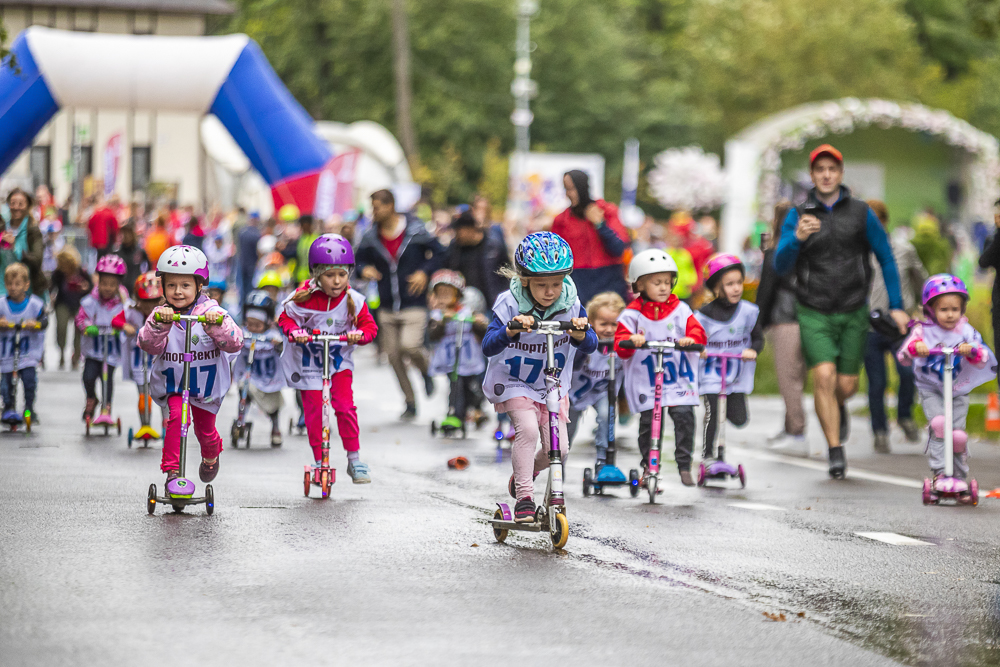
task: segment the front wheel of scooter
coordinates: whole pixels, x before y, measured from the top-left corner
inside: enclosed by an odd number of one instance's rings
[[[31,433],[32,417],[30,412],[26,412],[24,416],[26,433]]]
[[[234,449],[239,449],[239,433],[238,420],[234,419],[231,429],[230,435],[232,444]]]
[[[508,535],[509,530],[499,528],[495,525],[492,527],[494,536],[497,542],[504,543]],[[503,511],[498,508],[493,515],[493,519],[499,521],[504,521]]]
[[[969,501],[972,506],[978,506],[979,491],[978,484],[976,480],[972,478],[969,485],[970,501]]]
[[[133,429],[130,427],[127,434],[127,445],[129,449],[131,449],[133,440],[134,432],[133,434]]]
[[[213,488],[210,483],[205,489],[205,497],[206,511],[209,516],[213,515],[214,511],[214,492]]]
[[[117,430],[117,435],[120,437],[122,433],[122,426],[120,417],[119,417],[116,422]],[[29,427],[29,432],[30,430],[30,425]]]
[[[305,497],[309,497],[311,486],[311,473],[307,470],[304,474],[304,493]]]
[[[588,467],[584,469],[583,476],[583,494],[586,498],[590,496],[593,488],[593,474],[592,469]]]
[[[922,501],[924,505],[929,505],[933,503],[932,484],[931,479],[925,478],[923,483],[922,492]]]
[[[147,497],[147,510],[149,515],[153,515],[155,513],[156,501],[156,485],[152,483],[149,487]]]
[[[554,549],[562,549],[567,542],[569,534],[569,529],[568,520],[564,514],[560,512],[555,512],[555,523],[550,528],[550,536]]]
[[[638,494],[639,490],[639,484],[640,480],[638,470],[636,469],[631,469],[629,473],[629,490],[631,497],[635,498]]]
[[[253,423],[251,422],[246,425],[246,433],[244,446],[248,449],[250,448],[250,443],[251,443]]]
[[[704,462],[699,464],[697,480],[697,486],[702,488],[705,484],[706,476],[706,468]]]
[[[744,467],[740,463],[737,467],[737,474],[742,488],[746,488],[746,475]]]
[[[655,498],[657,493],[658,479],[656,476],[648,476],[646,481],[646,485],[648,492],[650,505],[655,503]]]
[[[322,498],[326,499],[329,497],[332,484],[330,473],[327,471],[321,471],[321,488]]]

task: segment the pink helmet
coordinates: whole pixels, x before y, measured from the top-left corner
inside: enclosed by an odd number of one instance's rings
[[[704,280],[706,288],[713,289],[715,284],[724,272],[731,269],[737,269],[745,275],[745,270],[742,261],[736,256],[732,254],[718,253],[709,258],[704,270]]]
[[[124,276],[126,272],[126,267],[123,259],[113,254],[109,254],[102,257],[97,261],[96,270],[97,274],[109,274],[117,276]]]
[[[968,291],[964,282],[959,278],[953,275],[944,273],[932,276],[925,282],[922,292],[922,302],[924,313],[929,317],[933,317],[930,308],[930,303],[937,297],[947,294],[958,294],[967,303],[969,299]]]

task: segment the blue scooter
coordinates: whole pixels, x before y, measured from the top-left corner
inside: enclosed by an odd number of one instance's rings
[[[617,398],[616,379],[616,361],[614,351],[614,338],[599,340],[599,345],[604,347],[609,352],[608,401],[608,425],[606,462],[595,471],[588,467],[584,470],[583,479],[583,496],[589,496],[593,493],[601,496],[605,487],[611,487],[629,485],[633,497],[637,495],[639,488],[639,474],[637,469],[631,469],[628,479],[615,464],[616,459],[615,430]]]

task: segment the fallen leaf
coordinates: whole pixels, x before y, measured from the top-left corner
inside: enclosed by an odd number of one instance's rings
[[[767,618],[772,621],[778,622],[782,622],[787,620],[786,616],[782,613],[775,614],[775,613],[765,611],[761,613]]]
[[[478,547],[480,546],[476,543],[474,543],[470,546],[474,547]]]
[[[797,615],[799,618],[803,618],[806,616],[805,612],[798,612]]]

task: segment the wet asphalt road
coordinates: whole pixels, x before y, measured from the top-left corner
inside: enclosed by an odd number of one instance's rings
[[[38,411],[43,422],[31,435],[0,433],[0,665],[425,665],[620,664],[765,665],[1000,665],[1000,501],[985,498],[978,507],[922,507],[918,486],[925,469],[919,446],[895,444],[898,455],[875,457],[864,420],[856,419],[848,451],[852,477],[839,483],[828,479],[823,462],[766,451],[763,439],[780,425],[780,411],[774,399],[754,400],[751,427],[730,431],[731,460],[744,462],[750,478],[746,490],[685,489],[671,471],[657,506],[617,489],[602,497],[582,498],[581,471],[592,462],[591,420],[582,426],[566,472],[571,536],[565,550],[554,553],[547,536],[513,532],[504,545],[496,544],[486,520],[506,493],[509,458],[498,464],[488,431],[463,441],[443,441],[428,434],[429,419],[443,413],[443,380],[415,426],[397,422],[401,401],[390,371],[362,353],[355,383],[364,458],[372,467],[373,484],[352,486],[337,451],[338,480],[328,501],[302,497],[302,465],[309,460],[305,437],[287,436],[280,450],[265,445],[265,418],[254,412],[258,440],[252,449],[224,451],[212,518],[199,507],[147,516],[144,499],[149,482],[162,486],[158,447],[127,449],[124,437],[84,437],[80,416],[83,400],[78,373],[43,372]],[[972,468],[984,490],[1000,486],[1000,446],[974,443]],[[125,427],[136,426],[134,386],[120,383],[117,404]],[[619,464],[626,469],[638,460],[634,424],[623,429]],[[859,532],[894,532],[929,544],[901,546],[858,536]],[[237,405],[231,394],[218,421],[225,436]],[[462,473],[445,468],[448,457],[468,455],[473,465]],[[197,448],[191,448],[188,476],[196,479]]]

